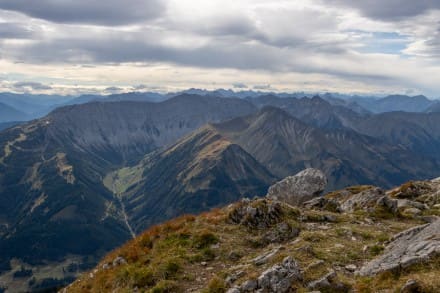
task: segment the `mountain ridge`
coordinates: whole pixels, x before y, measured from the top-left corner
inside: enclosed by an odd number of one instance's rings
[[[359,134],[349,129],[322,130],[309,125],[291,116],[286,112],[280,109],[271,107],[262,109],[258,114],[252,114],[245,118],[237,118],[222,125],[217,126],[220,132],[234,142],[240,145],[249,153],[266,166],[272,165],[268,169],[280,179],[307,167],[315,167],[329,172],[328,166],[316,165],[326,160],[333,161],[329,166],[335,164],[333,168],[340,164],[342,174],[355,174],[359,176],[361,171],[370,176],[374,173],[372,167],[365,167],[369,164],[376,164],[382,171],[374,170],[382,175],[389,174],[384,177],[393,178],[393,173],[405,174],[405,170],[411,170],[414,166],[405,162],[417,156],[402,147],[390,145],[374,138]],[[384,182],[381,178],[377,177],[367,182],[356,182],[360,184],[367,184],[373,182]],[[422,173],[425,168],[432,170],[438,170],[435,164],[430,167],[426,166],[418,169]],[[242,129],[228,129],[226,125],[241,125]],[[337,185],[330,184],[331,188],[344,187],[342,182]],[[412,176],[407,174],[401,181],[409,180]],[[426,159],[420,161],[429,165],[432,161]],[[399,165],[405,168],[398,171],[394,168]],[[388,186],[399,183],[399,182],[388,183]],[[354,166],[343,172],[345,167]],[[387,164],[385,158],[391,159]],[[335,178],[327,173],[329,178]],[[353,167],[360,164],[357,168]]]

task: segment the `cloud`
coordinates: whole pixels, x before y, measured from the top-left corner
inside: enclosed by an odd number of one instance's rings
[[[440,18],[439,1],[373,0],[358,1],[338,0],[208,0],[130,0],[126,1],[42,0],[37,2],[25,0],[0,0],[0,22],[9,26],[0,27],[0,60],[15,64],[16,73],[9,67],[1,66],[0,71],[13,77],[9,80],[36,81],[51,84],[54,89],[59,88],[45,77],[50,74],[59,79],[70,77],[68,82],[85,88],[95,86],[102,91],[114,85],[131,89],[133,84],[157,83],[159,75],[170,84],[160,83],[161,88],[192,87],[196,84],[215,84],[220,78],[227,87],[243,88],[247,85],[257,85],[257,89],[277,89],[290,83],[319,88],[346,88],[351,91],[357,88],[416,88],[439,93],[440,49],[438,22]],[[159,69],[139,78],[130,81],[131,75],[153,67]],[[32,66],[46,68],[24,77],[19,74]],[[175,78],[192,73],[183,83]],[[231,76],[224,77],[217,72],[234,71]],[[87,72],[81,76],[74,72]],[[166,73],[162,72],[162,67],[167,68]],[[130,80],[124,84],[119,80]]]
[[[34,31],[24,24],[16,23],[0,22],[0,39],[29,39],[33,37],[34,35]]]
[[[258,90],[268,90],[272,89],[272,88],[270,84],[265,84],[267,85],[255,85],[254,84],[253,89]]]
[[[162,0],[107,0],[103,1],[97,0],[42,0],[38,1],[18,0],[0,0],[0,9],[19,12],[35,18],[43,19],[51,22],[62,23],[94,24],[101,25],[120,25],[131,24],[158,17],[162,13],[165,8]]]
[[[360,1],[344,0],[325,0],[325,3],[336,4],[357,9],[364,15],[371,18],[387,21],[393,21],[420,15],[434,9],[440,9],[440,1],[436,0],[420,0],[416,1],[412,0],[364,0]]]
[[[404,51],[405,54],[424,57],[432,59],[435,58],[440,59],[440,24],[438,28],[428,32],[424,38],[420,38],[409,45]]]
[[[124,91],[124,89],[120,87],[116,87],[112,86],[113,87],[107,87],[104,91],[107,93],[114,94],[119,93],[123,91]]]
[[[37,82],[32,82],[27,81],[23,82],[17,82],[13,84],[13,87],[17,90],[51,90],[52,88],[51,86],[45,85],[41,83]]]
[[[244,89],[249,87],[244,83],[236,82],[238,83],[233,83],[233,88],[240,89]]]
[[[141,84],[142,85],[137,85],[132,87],[133,90],[136,91],[146,90],[150,88],[149,87],[145,85]]]

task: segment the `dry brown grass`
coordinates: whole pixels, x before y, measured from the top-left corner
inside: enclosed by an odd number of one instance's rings
[[[224,278],[241,270],[242,275],[234,284],[239,284],[245,280],[257,278],[264,270],[279,262],[286,256],[293,256],[304,270],[304,281],[295,285],[297,292],[306,292],[307,283],[322,276],[331,269],[336,269],[341,281],[360,292],[376,292],[384,288],[394,290],[401,287],[409,278],[419,279],[428,293],[433,288],[440,288],[439,281],[432,277],[440,272],[439,267],[422,267],[405,272],[397,276],[382,275],[376,278],[360,278],[345,270],[345,265],[350,264],[361,266],[364,262],[373,258],[383,249],[384,244],[394,234],[421,223],[415,219],[377,218],[374,224],[366,224],[364,220],[366,216],[373,217],[365,213],[344,214],[316,211],[303,211],[283,205],[282,220],[302,230],[298,238],[279,244],[268,244],[261,241],[263,235],[272,228],[253,229],[227,221],[230,208],[214,210],[196,217],[187,215],[151,228],[119,249],[112,252],[101,262],[93,276],[85,274],[69,288],[68,292],[129,292],[136,287],[142,292],[184,292],[190,290],[196,290],[200,292],[225,292],[226,286]],[[283,247],[276,256],[263,265],[257,266],[251,261],[256,257],[280,245]],[[103,264],[110,263],[118,256],[124,257],[129,263],[105,270],[101,269]],[[325,216],[331,216],[336,220],[328,222]],[[237,257],[231,258],[233,252]]]

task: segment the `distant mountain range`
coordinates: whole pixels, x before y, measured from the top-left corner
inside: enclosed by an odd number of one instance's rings
[[[237,91],[221,89],[215,90],[190,89],[182,91],[164,94],[152,92],[135,92],[107,95],[82,95],[78,97],[71,96],[0,93],[0,122],[25,121],[42,117],[58,107],[95,102],[135,101],[144,102],[160,102],[184,94],[203,96],[230,98],[238,98],[258,101],[262,97],[272,96],[281,99],[291,100],[295,98],[300,99],[306,97],[311,98],[317,96],[300,92],[296,93],[282,93],[255,91],[249,90],[241,91]],[[374,113],[380,113],[397,111],[412,112],[429,112],[438,111],[439,107],[439,101],[430,100],[424,96],[416,96],[412,97],[403,95],[393,95],[382,98],[363,96],[352,96],[328,93],[319,95],[332,105],[346,108],[363,115]],[[287,102],[282,100],[277,102],[283,104]],[[12,107],[6,109],[5,106]]]
[[[432,112],[440,112],[440,102],[438,102],[434,104],[429,107],[425,112],[429,113]]]
[[[355,102],[364,108],[374,113],[380,113],[397,111],[414,112],[425,112],[428,108],[436,103],[436,102],[425,97],[421,95],[412,97],[403,95],[392,95],[384,98],[378,99],[365,98],[361,97],[350,98],[349,100]]]
[[[26,121],[44,116],[54,109],[73,98],[72,96],[49,95],[16,94],[10,93],[0,93],[0,103],[4,104],[14,109],[0,115],[0,122],[21,121]],[[4,115],[10,115],[17,111],[22,114],[18,117],[12,117],[10,118]]]
[[[329,188],[333,189],[355,184],[372,184],[390,187],[412,179],[425,179],[438,176],[440,169],[440,113],[416,113],[394,112],[375,114],[356,103],[338,98],[302,97],[269,95],[235,98],[185,93],[156,102],[161,97],[137,94],[101,97],[96,100],[91,96],[83,97],[84,103],[60,107],[43,117],[0,132],[0,272],[0,280],[14,280],[11,276],[22,263],[32,267],[35,281],[28,287],[67,282],[79,272],[94,264],[105,253],[151,225],[185,213],[197,213],[235,201],[244,196],[264,195],[273,182],[308,167],[323,169],[329,179]],[[49,266],[53,280],[46,280]]]
[[[27,114],[20,111],[6,104],[2,103],[0,103],[0,123],[10,122],[15,121],[24,121],[28,119],[30,118]]]

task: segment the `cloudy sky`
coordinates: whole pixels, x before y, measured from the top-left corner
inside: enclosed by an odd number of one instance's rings
[[[289,0],[46,0],[0,0],[0,91],[80,94],[80,93],[129,91],[134,90],[172,91],[191,87],[208,88],[262,89],[276,91],[293,91],[385,94],[389,93],[424,94],[436,98],[440,97],[440,0]]]

